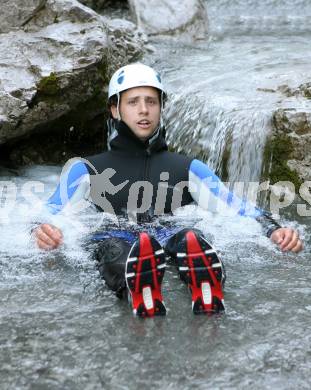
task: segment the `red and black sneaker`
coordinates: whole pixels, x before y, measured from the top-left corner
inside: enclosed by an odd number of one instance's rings
[[[192,309],[194,314],[209,313],[218,313],[225,310],[224,303],[223,290],[224,274],[223,265],[216,252],[208,242],[201,236],[196,234],[192,231],[188,231],[185,235],[185,239],[181,241],[178,245],[177,261],[180,278],[187,283],[192,295]]]
[[[157,315],[165,315],[166,311],[161,292],[161,286],[163,278],[165,272],[166,262],[164,250],[155,238],[145,233],[140,233],[138,240],[133,245],[129,253],[125,270],[125,276],[128,289],[130,294],[134,314],[141,317],[151,317]]]

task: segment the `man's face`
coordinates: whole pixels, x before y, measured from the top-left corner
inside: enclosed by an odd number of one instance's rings
[[[138,138],[144,141],[150,137],[158,126],[160,119],[160,101],[157,89],[150,87],[135,87],[122,92],[121,96],[121,100],[119,108],[121,118]],[[118,118],[116,105],[111,107],[112,116],[116,119]]]

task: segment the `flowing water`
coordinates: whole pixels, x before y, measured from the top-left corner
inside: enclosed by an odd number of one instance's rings
[[[202,229],[221,253],[228,274],[225,291],[226,314],[218,316],[194,316],[191,311],[190,296],[178,278],[174,267],[168,267],[163,288],[168,313],[166,317],[142,320],[133,317],[127,303],[119,301],[102,285],[89,252],[83,247],[87,235],[102,219],[90,209],[80,215],[62,217],[54,221],[64,230],[65,244],[58,252],[42,253],[35,249],[28,235],[29,224],[39,212],[40,205],[57,184],[60,167],[41,166],[15,171],[4,169],[0,170],[0,181],[8,185],[1,188],[0,239],[0,389],[133,389],[138,387],[160,389],[194,388],[207,389],[310,389],[311,339],[309,328],[311,324],[310,222],[308,217],[299,217],[295,203],[285,211],[282,222],[299,229],[305,241],[305,250],[299,255],[283,254],[263,236],[259,225],[252,220],[203,212],[191,206],[177,212],[176,218]],[[231,1],[208,1],[212,35],[209,40],[190,47],[164,42],[156,45],[161,55],[147,57],[163,71],[173,102],[167,109],[171,143],[190,153],[197,153],[219,172],[223,168],[220,160],[227,141],[231,146],[227,176],[231,180],[257,180],[260,172],[264,140],[269,131],[271,111],[286,104],[304,105],[303,101],[282,98],[278,93],[262,92],[261,88],[275,89],[280,83],[295,86],[310,80],[310,42],[309,19],[311,8],[307,1],[277,2]]]

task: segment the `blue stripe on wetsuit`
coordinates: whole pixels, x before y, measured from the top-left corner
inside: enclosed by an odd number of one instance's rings
[[[134,233],[130,231],[122,230],[111,230],[109,231],[105,231],[98,233],[92,235],[92,240],[96,241],[100,241],[109,238],[119,238],[124,240],[130,243],[131,245],[137,238],[137,234]]]
[[[89,174],[85,164],[79,160],[71,166],[67,174],[62,173],[60,181],[53,195],[48,199],[47,204],[48,209],[51,214],[56,214],[60,212],[70,200],[73,196],[77,190],[81,181],[82,177]]]
[[[92,240],[96,241],[100,241],[109,238],[118,238],[122,239],[126,241],[132,245],[136,241],[138,237],[139,231],[135,232],[123,230],[109,230],[111,231],[106,231],[98,233],[92,235]],[[164,227],[152,227],[152,224],[149,229],[146,230],[152,235],[159,241],[163,247],[169,239],[180,230],[183,228],[181,227],[166,228]]]
[[[195,159],[192,162],[190,166],[190,172],[192,173],[201,181],[202,185],[205,185],[212,194],[216,197],[224,201],[229,206],[238,207],[237,213],[242,216],[247,216],[255,218],[262,215],[263,211],[247,202],[247,199],[242,199],[237,196],[232,192],[227,189],[220,179],[207,165],[200,161]]]

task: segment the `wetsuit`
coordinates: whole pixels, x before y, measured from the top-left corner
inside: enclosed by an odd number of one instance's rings
[[[280,227],[267,213],[234,195],[220,180],[208,166],[200,161],[181,154],[169,152],[165,140],[165,129],[158,130],[155,135],[145,142],[139,140],[124,122],[118,122],[115,135],[110,141],[110,150],[97,155],[72,161],[62,172],[59,186],[47,202],[49,213],[56,214],[66,207],[75,205],[82,199],[88,198],[99,210],[128,218],[133,219],[144,226],[153,220],[155,216],[172,213],[176,208],[195,202],[204,208],[208,208],[215,200],[220,200],[239,215],[252,217],[260,222],[266,235],[270,237],[273,231]],[[124,266],[130,247],[137,237],[134,231],[111,229],[94,234],[93,239],[101,242],[95,253],[98,261],[100,273],[110,288],[117,292],[124,284]],[[173,254],[176,241],[176,234],[180,227],[176,226],[157,228],[152,232],[169,253]]]

